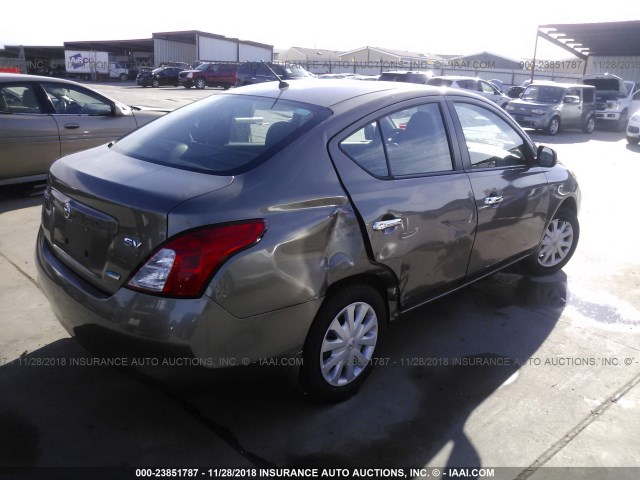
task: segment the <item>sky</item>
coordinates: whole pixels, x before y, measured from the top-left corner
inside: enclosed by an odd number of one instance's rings
[[[471,54],[486,51],[515,59],[533,58],[537,25],[553,23],[586,23],[610,21],[640,20],[640,1],[615,0],[609,8],[572,1],[548,0],[497,2],[483,2],[463,0],[452,1],[442,0],[436,2],[404,0],[398,2],[371,0],[366,1],[328,0],[305,2],[290,0],[240,0],[224,2],[192,0],[185,2],[136,2],[132,0],[111,0],[107,2],[92,0],[65,0],[52,10],[50,1],[34,0],[29,2],[30,15],[20,15],[0,26],[0,45],[61,45],[65,41],[131,39],[150,38],[153,32],[196,30],[264,43],[283,49],[293,46],[344,51],[369,46],[434,54]],[[537,58],[556,59],[569,58],[570,54],[544,40],[539,40]]]

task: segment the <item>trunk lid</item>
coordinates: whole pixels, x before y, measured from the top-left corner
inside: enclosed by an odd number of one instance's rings
[[[184,201],[226,187],[233,182],[233,176],[217,176],[177,169],[150,163],[119,154],[106,145],[60,159],[51,167],[49,184],[46,191],[42,217],[42,229],[55,255],[81,277],[107,294],[115,293],[149,254],[167,239],[167,220],[169,212]]]

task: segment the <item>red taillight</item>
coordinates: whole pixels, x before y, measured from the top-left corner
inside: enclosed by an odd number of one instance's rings
[[[160,249],[155,252],[135,273],[128,283],[130,287],[140,290],[168,296],[181,297],[194,297],[201,294],[211,276],[224,261],[235,253],[258,242],[267,228],[263,220],[253,220],[245,222],[214,227],[187,232],[170,240]]]

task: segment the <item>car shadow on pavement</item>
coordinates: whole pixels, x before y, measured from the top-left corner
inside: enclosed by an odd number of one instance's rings
[[[358,467],[419,468],[444,451],[447,467],[481,467],[480,455],[464,431],[472,412],[517,373],[524,360],[532,357],[553,330],[565,306],[568,282],[563,272],[544,278],[527,277],[515,271],[495,275],[409,314],[389,326],[382,359],[358,395],[343,403],[328,405],[309,401],[293,384],[297,369],[269,364],[219,370],[153,366],[115,368],[98,365],[107,357],[90,355],[72,339],[59,340],[0,368],[0,383],[6,393],[0,397],[0,431],[16,432],[0,439],[0,466],[150,466],[303,467],[354,468]],[[118,352],[108,358],[122,358]]]
[[[542,133],[531,130],[525,130],[534,142],[542,144],[547,144],[551,145],[558,144],[575,144],[584,143],[595,140],[605,142],[618,142],[624,138],[624,132],[618,132],[602,127],[589,134],[585,134],[578,130],[571,130],[561,131],[555,136],[546,135]]]
[[[43,200],[43,193],[46,186],[46,182],[11,185],[0,187],[0,214],[11,211],[41,205]]]

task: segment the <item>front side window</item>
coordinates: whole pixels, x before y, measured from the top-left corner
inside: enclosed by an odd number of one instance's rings
[[[35,92],[34,86],[30,84],[3,84],[0,88],[0,113],[7,113],[30,114],[37,114],[42,113],[42,109]]]
[[[116,143],[112,148],[120,153],[141,160],[181,169],[213,174],[227,175],[241,173],[260,163],[282,149],[328,117],[331,113],[329,109],[302,103],[243,95],[224,95],[220,94],[185,107],[159,118],[143,128],[133,132]]]
[[[523,139],[508,123],[493,112],[483,107],[473,104],[455,102],[455,109],[464,134],[469,154],[472,169],[516,166],[527,165],[527,147]]]
[[[492,94],[496,94],[497,93],[495,89],[489,84],[485,82],[480,82],[480,84],[481,88],[484,93]]]
[[[112,115],[112,106],[110,102],[94,93],[77,87],[59,83],[53,83],[49,84],[42,84],[57,114],[74,114],[97,115]]]

